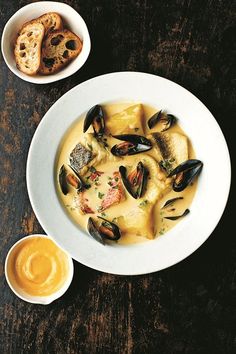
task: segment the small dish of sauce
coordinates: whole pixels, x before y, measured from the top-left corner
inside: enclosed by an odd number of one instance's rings
[[[5,273],[8,284],[14,293],[19,297],[27,302],[43,304],[48,304],[63,295],[68,288],[73,278],[73,262],[69,255],[63,250],[49,237],[45,235],[30,235],[16,242],[9,251],[5,263]]]

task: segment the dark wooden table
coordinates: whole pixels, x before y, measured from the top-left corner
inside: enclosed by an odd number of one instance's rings
[[[71,77],[56,83],[41,86],[24,82],[9,71],[1,56],[0,89],[1,108],[0,183],[1,196],[0,211],[0,276],[1,282],[0,305],[0,350],[2,354],[38,353],[79,354],[107,353],[214,354],[228,354],[236,352],[236,310],[235,306],[236,286],[235,262],[236,258],[235,230],[230,229],[231,221],[235,219],[235,198],[231,198],[219,225],[204,245],[190,257],[173,267],[154,274],[130,277],[109,275],[95,271],[75,262],[75,277],[69,290],[62,298],[48,306],[32,305],[19,300],[7,286],[4,275],[4,261],[8,250],[19,238],[31,233],[43,232],[32,210],[27,194],[25,176],[26,159],[30,142],[40,120],[55,101],[71,88],[83,81],[98,75],[115,71],[128,70],[142,71],[163,76],[176,82],[188,89],[203,101],[217,119],[232,151],[236,134],[231,125],[235,114],[234,106],[236,93],[233,87],[235,76],[235,10],[232,0],[135,0],[82,0],[66,2],[74,7],[85,19],[91,34],[92,50],[89,59],[82,69]],[[13,13],[31,1],[0,1],[1,32],[5,23]],[[221,159],[219,155],[215,178],[221,166]]]

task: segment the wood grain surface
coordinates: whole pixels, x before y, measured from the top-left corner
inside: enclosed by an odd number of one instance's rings
[[[19,238],[31,233],[43,232],[32,210],[27,194],[25,177],[26,159],[30,142],[39,122],[50,107],[60,96],[82,81],[104,73],[125,70],[143,71],[163,76],[182,85],[203,101],[213,114],[223,130],[232,153],[235,140],[235,129],[231,127],[235,116],[235,39],[236,27],[234,2],[230,0],[81,0],[65,2],[73,6],[82,16],[88,25],[92,42],[91,55],[82,69],[71,77],[49,85],[36,85],[25,82],[13,75],[6,66],[1,55],[0,82],[0,113],[1,117],[0,136],[0,281],[0,353],[7,354],[35,353],[80,354],[104,353],[139,354],[149,353],[172,354],[230,354],[236,352],[236,273],[235,269],[236,257],[235,231],[229,227],[235,218],[235,198],[231,197],[220,223],[205,244],[190,257],[173,267],[154,274],[130,277],[109,275],[92,270],[75,262],[75,275],[72,285],[65,296],[48,306],[32,305],[19,300],[7,286],[4,274],[4,261],[8,250]],[[9,18],[20,8],[31,1],[0,1],[1,31]],[[220,155],[215,173],[221,166]]]

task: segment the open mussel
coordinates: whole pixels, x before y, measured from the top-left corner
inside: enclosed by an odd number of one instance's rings
[[[95,136],[100,137],[102,137],[105,131],[105,125],[104,114],[101,106],[99,105],[94,105],[87,113],[84,122],[83,132],[85,133],[87,131],[91,124],[93,128]]]
[[[173,125],[176,123],[177,119],[174,115],[170,114],[164,114],[161,109],[160,111],[156,112],[148,121],[148,126],[151,130],[157,123],[161,122],[163,126],[163,129],[160,131],[163,132],[167,130]]]
[[[144,194],[147,183],[148,175],[148,171],[141,161],[137,165],[136,169],[130,173],[131,174],[127,176],[127,172],[126,167],[122,166],[119,167],[119,171],[124,185],[126,189],[131,196],[136,199],[141,198]]]
[[[168,177],[172,177],[175,176],[175,178],[173,184],[173,190],[176,192],[180,192],[184,190],[200,173],[203,167],[203,163],[199,160],[195,159],[191,159],[182,163],[172,170]]]
[[[120,231],[118,226],[112,222],[108,221],[108,220],[98,216],[98,218],[102,220],[101,224],[98,227],[91,217],[88,220],[87,228],[89,232],[89,233],[93,238],[99,242],[104,245],[105,244],[104,239],[106,239],[112,241],[118,241],[121,236]]]
[[[85,183],[81,176],[78,173],[70,164],[69,166],[72,171],[73,171],[75,176],[73,176],[72,174],[73,178],[68,176],[72,176],[71,175],[70,173],[67,177],[67,179],[68,183],[75,187],[78,191],[79,192],[84,191],[82,190],[89,189],[90,187],[90,185]],[[74,180],[74,184],[73,182],[72,180]]]
[[[116,156],[119,156],[132,155],[147,151],[151,149],[152,147],[151,141],[146,138],[143,136],[132,134],[127,134],[125,135],[118,135],[112,136],[115,138],[123,141],[122,143],[114,145],[111,150],[111,153]]]
[[[69,166],[73,173],[68,172],[68,171],[65,166],[66,165],[62,165],[59,172],[59,184],[62,192],[65,196],[69,191],[69,185],[70,185],[77,189],[78,192],[80,192],[84,190],[84,189],[88,189],[89,186],[85,183],[76,171],[70,166]]]

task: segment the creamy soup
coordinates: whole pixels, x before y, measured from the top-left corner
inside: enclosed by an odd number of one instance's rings
[[[92,126],[83,134],[83,128],[85,115],[77,120],[65,135],[60,147],[56,166],[57,172],[57,188],[60,200],[70,216],[82,229],[87,230],[89,216],[95,219],[100,216],[118,225],[122,236],[117,242],[121,244],[127,244],[143,242],[166,233],[179,222],[183,219],[172,220],[167,218],[182,215],[186,209],[189,209],[197,187],[196,177],[182,192],[176,192],[172,190],[173,177],[168,179],[168,173],[160,162],[160,152],[152,139],[152,149],[133,155],[120,157],[114,156],[110,153],[112,146],[123,143],[110,135],[123,134],[137,134],[149,138],[152,133],[163,131],[163,123],[159,122],[149,129],[147,122],[158,110],[151,106],[134,102],[114,104],[107,104],[102,106],[105,117],[106,133],[102,139],[102,147],[99,153],[93,134]],[[63,193],[58,176],[64,164],[67,173],[74,174],[70,167],[71,161],[71,154],[78,143],[85,145],[90,154],[96,157],[90,161],[90,166],[77,171],[88,187],[81,193],[76,189],[72,179],[67,187],[67,193]],[[127,174],[134,171],[139,161],[143,162],[149,173],[146,186],[141,197],[136,199],[128,193],[119,176],[119,168],[122,164],[127,170]],[[177,148],[177,155],[188,156],[184,160],[196,158],[190,139],[181,128],[178,121],[162,133],[167,138],[171,137],[170,149]],[[122,188],[122,195],[121,199],[115,190],[110,198],[111,189]],[[163,208],[164,204],[169,200],[178,197],[182,197]],[[129,107],[134,108],[120,116],[120,112],[125,112]],[[108,153],[109,157],[103,155],[102,149]],[[126,116],[130,123],[126,129]],[[118,196],[117,201],[109,200]],[[158,181],[157,186],[151,183]],[[182,150],[187,147],[187,152]],[[82,155],[86,158],[86,152]],[[75,163],[74,169],[78,167]],[[165,162],[169,162],[167,158]]]

